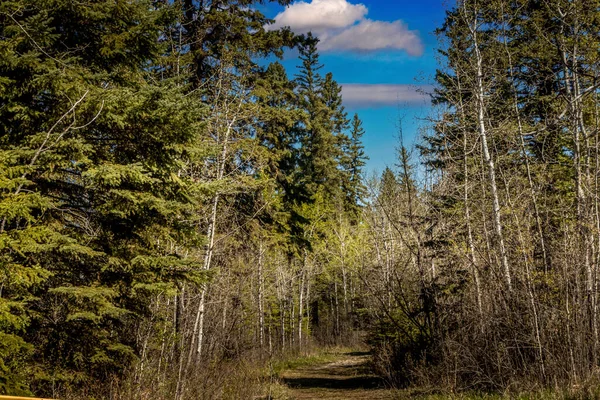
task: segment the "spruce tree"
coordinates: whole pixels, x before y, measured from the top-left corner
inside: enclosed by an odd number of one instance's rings
[[[347,123],[346,116],[341,103],[341,89],[329,73],[324,79],[318,72],[322,67],[319,61],[319,56],[317,47],[318,39],[309,34],[303,39],[299,48],[302,64],[296,78],[298,86],[299,106],[305,113],[304,119],[298,129],[298,134],[301,151],[299,158],[299,167],[309,195],[313,196],[320,190],[325,191],[330,198],[338,197],[340,183],[338,165],[341,156],[339,142]]]
[[[159,19],[165,14],[144,0],[126,3],[73,3],[69,1],[3,2],[0,17],[1,42],[0,81],[4,83],[0,98],[0,146],[2,169],[0,245],[4,272],[2,298],[5,322],[0,328],[10,350],[2,353],[4,393],[24,393],[32,387],[38,393],[50,393],[52,387],[78,389],[122,373],[136,357],[134,326],[149,313],[150,294],[173,287],[177,281],[197,278],[193,260],[184,258],[163,244],[189,231],[184,224],[187,207],[186,184],[176,176],[181,151],[193,136],[195,110],[178,88],[169,85],[158,87],[147,81],[147,69],[158,56]],[[26,363],[15,374],[15,362]],[[32,358],[26,359],[22,356],[27,349]]]
[[[295,82],[289,80],[284,67],[278,62],[269,65],[257,86],[254,92],[257,97],[257,103],[261,108],[262,112],[260,121],[257,128],[257,138],[268,153],[268,161],[265,171],[274,181],[273,193],[278,199],[275,206],[269,211],[269,221],[276,224],[280,232],[288,232],[293,238],[301,234],[300,226],[302,220],[296,211],[297,206],[307,201],[305,188],[298,183],[298,161],[300,151],[296,134],[298,121],[304,116],[297,106],[297,96],[295,92]]]
[[[363,168],[366,164],[367,157],[364,151],[364,146],[362,143],[362,137],[365,132],[358,114],[354,114],[351,124],[350,136],[343,143],[342,151],[343,155],[341,162],[342,174],[342,185],[345,195],[345,205],[348,210],[353,212],[357,212],[361,203],[365,198],[367,194],[367,190],[363,182]]]
[[[323,141],[321,146],[329,155],[328,177],[327,190],[332,198],[335,198],[337,202],[343,202],[344,195],[343,190],[344,182],[343,171],[344,155],[345,149],[350,141],[350,139],[346,133],[349,125],[349,121],[342,102],[341,87],[333,78],[333,73],[327,73],[323,82],[320,92],[322,98],[327,108],[328,116],[326,123],[327,129],[330,133]]]

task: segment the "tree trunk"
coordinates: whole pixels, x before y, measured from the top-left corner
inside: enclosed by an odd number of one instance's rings
[[[264,314],[264,307],[263,303],[264,291],[263,263],[263,258],[264,252],[262,243],[259,243],[258,271],[258,300],[259,334],[259,341],[261,349],[263,348],[264,344],[265,327]]]
[[[477,75],[476,84],[477,110],[477,120],[482,146],[484,160],[487,165],[490,191],[492,196],[493,208],[493,216],[495,232],[498,240],[498,245],[500,252],[501,263],[506,286],[511,293],[512,289],[512,280],[511,271],[508,259],[503,231],[500,204],[496,180],[496,170],[493,159],[491,155],[488,143],[488,134],[485,122],[485,94],[483,78],[483,59],[480,51],[477,33],[477,18],[475,15],[475,21],[469,25],[476,57],[476,71]],[[464,6],[465,18],[467,13],[466,6]]]

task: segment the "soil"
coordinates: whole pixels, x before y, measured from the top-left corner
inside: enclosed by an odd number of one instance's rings
[[[339,354],[339,358],[332,362],[301,367],[297,369],[285,371],[282,375],[282,380],[290,388],[292,399],[360,399],[385,400],[397,398],[391,390],[385,388],[384,382],[370,371],[370,355],[366,352],[348,352]]]

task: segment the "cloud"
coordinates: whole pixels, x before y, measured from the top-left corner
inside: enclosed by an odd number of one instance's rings
[[[418,56],[422,55],[423,51],[423,46],[417,32],[409,30],[405,24],[400,20],[392,22],[370,20],[366,18],[357,24],[331,36],[323,36],[320,48],[323,51],[363,51],[365,52],[384,49],[405,50],[409,55]]]
[[[362,19],[368,12],[367,7],[362,4],[353,4],[349,3],[345,0],[313,0],[309,3],[302,1],[296,2],[289,6],[275,17],[275,23],[272,27],[277,28],[288,26],[294,31],[298,33],[305,33],[312,30],[316,33],[329,29],[344,28],[349,26]]]
[[[368,10],[364,4],[352,4],[345,0],[313,0],[309,2],[299,0],[289,6],[275,17],[275,23],[267,28],[277,29],[288,25],[295,33],[304,33],[311,31],[320,38],[319,49],[324,52],[349,51],[368,52],[382,50],[405,50],[409,55],[420,56],[423,52],[423,45],[417,31],[409,30],[406,24],[400,19],[392,22],[371,20],[366,18]]]
[[[433,90],[432,86],[426,85],[386,84],[341,84],[342,88],[342,94],[345,105],[363,108],[371,108],[401,105],[426,105],[429,101],[429,95]]]

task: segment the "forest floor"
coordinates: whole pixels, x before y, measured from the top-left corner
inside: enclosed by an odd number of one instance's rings
[[[362,399],[385,400],[398,398],[394,391],[386,389],[381,378],[373,374],[370,368],[370,357],[369,353],[361,351],[339,350],[328,354],[327,359],[318,361],[283,371],[280,376],[282,381],[289,389],[289,398],[298,400],[313,399]]]
[[[263,399],[300,400],[314,399],[337,400],[355,400],[359,399],[368,400],[507,400],[511,399],[544,400],[600,399],[600,387],[590,393],[551,390],[532,393],[514,394],[456,393],[442,393],[422,388],[417,388],[398,390],[386,388],[384,381],[371,370],[371,355],[367,351],[342,348],[330,348],[315,355],[292,359],[278,366],[279,371],[278,376],[282,391],[279,395],[263,397]]]

